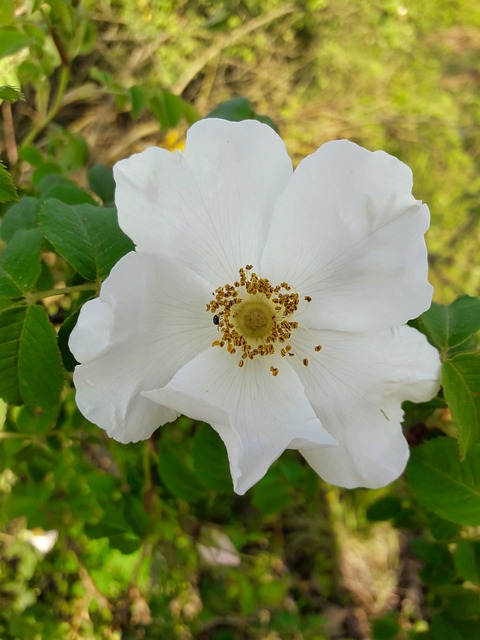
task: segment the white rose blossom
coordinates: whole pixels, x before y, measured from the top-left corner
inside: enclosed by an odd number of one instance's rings
[[[137,247],[121,259],[101,286],[100,297],[84,304],[69,345],[79,363],[74,372],[77,404],[84,415],[122,443],[148,438],[160,426],[183,414],[212,425],[226,445],[235,492],[242,494],[260,479],[285,449],[298,449],[315,471],[329,483],[349,488],[383,486],[400,476],[408,459],[408,447],[401,430],[403,400],[428,401],[439,389],[440,356],[422,334],[404,324],[430,307],[432,288],[427,279],[427,255],[424,236],[429,224],[429,208],[412,197],[412,173],[404,163],[382,151],[371,152],[346,140],[328,142],[293,169],[282,139],[269,127],[256,121],[231,122],[206,118],[189,129],[184,153],[154,147],[117,163],[114,169],[119,225]]]

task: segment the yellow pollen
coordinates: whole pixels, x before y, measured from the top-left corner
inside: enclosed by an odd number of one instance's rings
[[[299,296],[286,281],[274,286],[268,279],[259,277],[253,270],[253,265],[248,264],[245,268],[239,268],[239,279],[219,287],[212,294],[212,300],[206,304],[206,311],[213,314],[213,322],[221,337],[212,342],[212,347],[226,348],[228,353],[237,355],[239,367],[243,367],[246,361],[273,355],[278,351],[282,357],[294,355],[289,341],[294,331],[300,324],[293,318],[299,307]],[[270,371],[275,378],[279,372],[278,367],[271,366]],[[305,301],[311,301],[311,296],[304,296]],[[308,359],[303,359],[303,365],[308,366]],[[315,346],[315,351],[321,350]]]

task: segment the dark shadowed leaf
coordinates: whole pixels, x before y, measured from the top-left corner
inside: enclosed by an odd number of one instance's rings
[[[80,310],[78,310],[66,319],[63,323],[58,333],[58,344],[61,354],[64,368],[68,371],[73,371],[75,367],[78,363],[69,349],[68,342],[70,335],[76,324]]]
[[[183,463],[173,451],[172,448],[163,444],[159,454],[159,459],[158,468],[161,478],[170,492],[177,497],[189,502],[194,502],[200,499],[204,496],[204,491],[201,487],[199,478]]]
[[[232,493],[232,482],[229,467],[226,449],[221,439],[215,431],[209,425],[201,424],[196,433],[193,444],[193,462],[196,475],[205,487],[219,493]]]
[[[114,202],[115,186],[112,169],[103,164],[96,164],[88,170],[88,180],[91,190],[101,199],[105,206],[112,206]]]
[[[480,585],[480,541],[460,540],[457,545],[454,555],[454,560],[457,571],[462,578],[475,584]]]

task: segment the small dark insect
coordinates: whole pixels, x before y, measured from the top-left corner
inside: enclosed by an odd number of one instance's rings
[[[213,322],[215,325],[219,325],[220,321],[220,319],[219,315],[214,315],[213,318]]]

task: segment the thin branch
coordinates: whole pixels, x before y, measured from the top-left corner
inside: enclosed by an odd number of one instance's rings
[[[6,153],[9,164],[11,166],[15,165],[18,160],[18,153],[15,135],[11,106],[10,102],[4,100],[1,106],[4,125],[4,136]]]
[[[237,29],[231,34],[223,37],[216,43],[211,46],[185,71],[172,88],[172,92],[177,95],[181,95],[186,88],[190,83],[202,70],[208,63],[216,58],[225,49],[235,44],[245,36],[250,33],[257,30],[274,21],[297,10],[293,5],[287,5],[251,20]]]
[[[60,288],[56,288],[49,290],[37,292],[32,292],[27,295],[27,299],[32,305],[42,299],[56,296],[69,294],[77,292],[93,290],[91,291],[98,291],[98,283],[85,283],[83,284]]]

